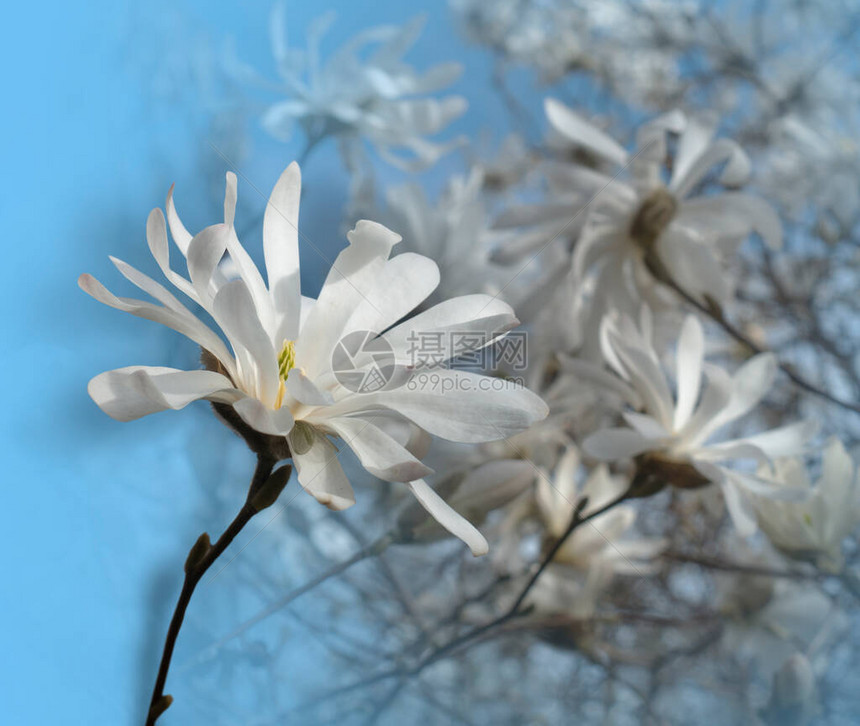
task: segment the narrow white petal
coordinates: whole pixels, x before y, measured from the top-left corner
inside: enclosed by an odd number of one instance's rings
[[[250,294],[243,280],[238,279],[224,285],[218,292],[213,302],[213,312],[236,350],[239,345],[248,352],[255,368],[256,383],[259,387],[258,396],[266,405],[273,406],[276,398],[279,385],[279,377],[277,356],[271,341],[264,329]]]
[[[467,443],[500,440],[521,432],[548,414],[548,407],[539,397],[515,382],[479,375],[464,371],[439,370],[413,377],[406,385],[390,390],[349,396],[338,403],[330,415],[367,410],[381,407],[396,411],[430,433],[452,441]]]
[[[191,282],[171,269],[169,259],[169,247],[164,216],[160,209],[152,210],[147,220],[146,233],[147,241],[151,254],[167,279],[178,289],[194,301],[199,302],[198,296]],[[189,234],[188,239],[189,244],[191,238]],[[187,243],[184,248],[187,252]]]
[[[232,402],[245,395],[235,389],[229,379],[217,373],[208,371],[184,371],[177,369],[161,367],[131,366],[106,372],[95,377],[89,382],[88,391],[91,397],[104,412],[119,421],[130,421],[149,414],[169,409],[178,410],[192,402],[203,398],[225,402]]]
[[[818,422],[811,420],[807,420],[791,424],[754,435],[744,437],[737,442],[756,447],[771,459],[800,455],[807,449],[810,441],[815,435],[819,428]]]
[[[458,356],[465,352],[480,349],[494,341],[497,337],[516,326],[519,322],[508,304],[492,296],[477,294],[453,298],[440,303],[396,326],[384,335],[394,351],[398,361],[406,362],[415,359],[415,351],[409,352],[416,343],[426,336],[434,336],[430,339],[441,341],[438,349],[433,349],[440,362]]]
[[[355,504],[354,492],[337,458],[339,450],[326,438],[320,434],[315,434],[312,446],[305,452],[299,455],[294,449],[292,458],[299,482],[304,489],[322,504],[335,511],[343,510]]]
[[[224,205],[224,222],[228,227],[232,227],[234,223],[237,200],[237,178],[235,173],[228,171],[226,174],[226,181]]]
[[[624,428],[598,430],[585,439],[582,446],[584,452],[591,457],[599,460],[610,461],[630,458],[644,452],[658,447],[658,443],[633,430]]]
[[[370,421],[362,418],[342,418],[326,418],[325,425],[333,430],[355,453],[366,470],[382,480],[406,482],[432,474],[434,471],[419,461],[405,448]]]
[[[300,299],[300,274],[298,237],[299,205],[301,190],[301,173],[297,163],[293,162],[284,171],[273,189],[264,213],[263,230],[264,252],[269,288],[277,318],[277,331],[275,340],[294,340],[298,337],[301,306]]]
[[[489,550],[489,546],[486,540],[478,530],[454,510],[428,485],[422,479],[409,482],[409,487],[420,503],[438,523],[467,545],[474,556],[480,556],[486,554]]]
[[[757,528],[754,509],[748,497],[738,487],[730,477],[722,485],[722,490],[728,511],[738,533],[742,537],[748,537],[754,534]]]
[[[313,379],[330,368],[332,350],[342,335],[345,325],[363,297],[365,288],[369,288],[387,260],[393,246],[400,240],[399,236],[381,225],[361,219],[348,235],[350,245],[338,255],[326,279],[316,303],[311,308],[296,344],[296,363],[303,368],[308,376]]]
[[[727,139],[721,139],[716,140],[701,153],[696,158],[684,171],[684,175],[674,175],[668,188],[680,199],[685,198],[713,167],[724,162],[725,166],[719,180],[726,185],[737,186],[745,182],[749,177],[751,166],[749,158],[737,144]]]
[[[657,440],[668,437],[669,433],[663,425],[653,417],[646,414],[642,414],[635,412],[623,412],[622,415],[626,422],[636,431],[646,438]]]
[[[698,319],[691,315],[685,320],[679,337],[676,358],[677,401],[674,416],[673,426],[675,430],[679,430],[686,424],[693,412],[699,393],[701,382],[704,353],[704,333]]]
[[[86,274],[80,276],[78,283],[81,289],[98,301],[127,313],[162,324],[180,333],[215,355],[235,379],[236,366],[232,356],[223,342],[208,326],[191,314],[187,315],[149,302],[126,298],[119,298],[106,289],[101,283],[90,275]]]
[[[682,133],[679,139],[672,172],[672,178],[670,184],[677,184],[687,176],[695,163],[709,147],[714,135],[714,130],[712,126],[703,124],[693,119],[687,119]]]
[[[708,436],[727,424],[743,416],[754,408],[769,391],[777,374],[777,365],[775,357],[770,352],[755,356],[742,365],[731,378],[731,394],[727,404],[703,425],[695,439],[700,442],[706,440]]]
[[[223,224],[218,224],[207,227],[193,237],[188,246],[187,259],[189,275],[198,299],[205,308],[209,309],[213,296],[212,281],[219,264],[226,250],[230,229]]]
[[[602,131],[583,119],[562,103],[552,98],[547,98],[544,105],[547,116],[550,122],[557,131],[571,141],[595,152],[601,156],[619,165],[624,165],[627,160],[627,153],[618,143]]]
[[[247,397],[234,404],[234,408],[246,424],[255,430],[273,436],[286,436],[292,429],[294,425],[294,420],[290,410],[285,406],[275,410],[269,408],[256,398]]]
[[[326,390],[321,390],[305,375],[301,369],[293,368],[288,374],[286,385],[287,392],[300,403],[311,406],[326,406],[330,405],[334,402],[331,394]]]
[[[180,250],[183,256],[187,257],[189,247],[192,237],[181,221],[175,208],[174,199],[174,186],[172,185],[168,193],[166,204],[167,221],[169,225],[171,234],[175,243]]]

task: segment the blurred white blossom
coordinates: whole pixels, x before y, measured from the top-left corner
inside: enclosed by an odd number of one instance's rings
[[[820,566],[835,572],[841,568],[843,560],[841,549],[842,543],[860,524],[860,475],[840,441],[834,438],[830,440],[824,450],[821,476],[816,485],[812,485],[803,462],[794,458],[776,460],[773,475],[766,470],[758,472],[760,476],[809,493],[808,499],[799,502],[779,501],[766,498],[756,498],[756,510],[759,526],[775,546],[792,556],[815,559]]]
[[[756,525],[752,502],[744,491],[773,497],[800,499],[807,493],[802,490],[781,486],[750,472],[729,466],[730,461],[747,460],[769,467],[773,459],[801,452],[818,427],[812,422],[794,423],[765,432],[712,443],[712,439],[719,430],[751,412],[772,387],[778,368],[772,354],[758,355],[743,364],[733,377],[717,366],[704,362],[704,333],[697,317],[687,316],[679,336],[675,360],[675,394],[650,341],[651,317],[644,315],[641,329],[626,317],[616,321],[606,318],[602,330],[602,351],[616,378],[583,361],[574,367],[619,396],[632,408],[621,413],[628,427],[603,429],[589,436],[583,444],[585,452],[596,459],[611,461],[637,457],[637,476],[642,486],[696,488],[713,483],[721,486],[729,512],[740,534],[752,534]]]
[[[403,27],[381,26],[361,31],[323,62],[320,58],[320,41],[335,18],[331,13],[317,19],[308,35],[308,48],[305,53],[289,47],[285,37],[283,5],[277,4],[273,12],[271,26],[272,47],[287,99],[274,103],[263,116],[263,126],[276,138],[287,140],[291,135],[293,125],[297,123],[303,128],[309,146],[329,136],[340,138],[347,158],[356,152],[362,138],[370,141],[385,160],[401,168],[412,169],[427,167],[461,141],[434,142],[425,137],[437,134],[466,110],[466,99],[453,95],[437,98],[428,95],[450,86],[462,72],[461,65],[454,63],[439,64],[424,73],[419,73],[402,59],[422,31],[424,19],[419,17]]]

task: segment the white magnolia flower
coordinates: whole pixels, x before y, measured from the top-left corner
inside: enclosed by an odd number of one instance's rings
[[[757,231],[772,248],[781,244],[781,227],[775,212],[763,200],[731,190],[704,196],[693,196],[708,174],[724,164],[718,179],[723,186],[733,188],[747,182],[751,162],[733,141],[713,138],[713,129],[675,111],[660,117],[640,128],[636,153],[628,154],[617,142],[554,99],[547,99],[546,112],[552,126],[567,139],[615,167],[615,173],[603,173],[586,167],[569,165],[556,169],[570,191],[589,202],[584,227],[574,252],[574,272],[579,280],[592,273],[600,280],[595,284],[602,297],[638,300],[650,294],[654,281],[646,266],[646,257],[653,254],[670,277],[686,291],[705,301],[707,297],[721,304],[730,297],[730,286],[719,261],[722,253],[732,250],[752,232]],[[669,178],[664,174],[669,133],[679,135]]]
[[[755,530],[755,517],[751,502],[743,491],[780,498],[802,498],[805,492],[768,481],[751,472],[729,467],[726,463],[741,460],[769,466],[773,459],[801,452],[817,428],[812,422],[800,422],[750,436],[711,443],[716,432],[750,412],[769,391],[778,370],[773,354],[760,354],[745,362],[732,377],[717,366],[704,362],[704,333],[696,317],[689,315],[682,326],[675,358],[675,393],[650,342],[650,315],[644,314],[640,331],[627,317],[617,323],[606,317],[601,333],[603,356],[618,377],[612,376],[583,361],[568,363],[583,376],[603,385],[632,407],[622,415],[630,428],[604,429],[593,434],[583,443],[584,452],[600,460],[616,460],[637,457],[637,476],[642,486],[696,488],[712,483],[720,484],[729,511],[739,532],[747,536]],[[704,377],[708,383],[700,395]]]
[[[655,560],[665,548],[666,542],[662,539],[629,537],[629,533],[636,519],[636,509],[627,505],[618,505],[575,530],[556,555],[546,575],[547,583],[537,597],[544,607],[550,605],[552,594],[577,593],[575,610],[580,616],[591,613],[599,592],[609,584],[615,575],[633,575],[652,574],[655,570]],[[584,483],[580,483],[580,458],[578,449],[571,444],[560,459],[551,480],[546,472],[538,478],[535,495],[539,512],[545,524],[548,537],[553,541],[562,536],[571,522],[576,506],[583,496],[589,498],[584,515],[605,505],[623,493],[629,484],[623,477],[611,476],[605,464],[599,464],[592,469]],[[572,603],[554,601],[553,610],[563,609]],[[578,576],[585,576],[584,583],[575,583]]]
[[[263,231],[267,284],[235,233],[236,176],[228,172],[224,222],[207,227],[192,237],[176,214],[171,189],[166,206],[169,229],[188,266],[188,280],[170,267],[165,216],[154,209],[147,222],[148,245],[157,263],[172,285],[211,315],[227,342],[194,315],[165,287],[120,260],[111,259],[123,275],[162,305],[115,296],[89,275],[82,275],[78,284],[98,301],[173,328],[201,346],[208,370],[186,371],[163,367],[133,366],[103,373],[89,383],[89,394],[106,413],[123,422],[166,409],[180,409],[199,398],[231,406],[251,430],[288,440],[300,484],[324,505],[341,510],[354,503],[353,491],[336,457],[339,452],[328,436],[340,437],[354,452],[366,470],[381,479],[407,482],[422,504],[444,525],[477,552],[487,551],[482,536],[448,507],[421,478],[432,471],[414,455],[429,433],[454,441],[477,442],[506,438],[545,416],[548,408],[536,395],[512,383],[463,371],[435,370],[432,385],[412,386],[409,346],[417,333],[455,330],[484,335],[488,342],[518,324],[509,305],[483,294],[447,300],[406,321],[395,324],[431,294],[440,280],[435,262],[412,252],[388,258],[399,236],[377,223],[361,220],[348,235],[350,245],[338,255],[316,301],[299,295],[298,217],[301,182],[298,165],[292,163],[277,181],[265,212]],[[333,371],[333,352],[346,335],[361,333],[391,352],[394,373],[388,386],[370,386],[359,393],[342,384]],[[370,346],[358,351],[352,346],[350,364],[360,380],[371,382],[384,376]],[[218,263],[226,253],[239,277],[228,281]],[[442,336],[449,341],[444,358],[457,356],[458,337]]]
[[[676,296],[655,280],[652,266],[702,302],[726,303],[732,296],[732,286],[720,259],[735,250],[753,230],[759,233],[771,247],[781,244],[781,225],[775,213],[765,201],[733,190],[693,197],[710,173],[724,164],[718,180],[726,187],[737,187],[748,179],[751,164],[739,147],[727,139],[713,139],[713,130],[676,111],[658,118],[639,129],[637,151],[629,154],[617,142],[552,97],[544,105],[553,132],[565,144],[593,161],[593,165],[554,161],[545,166],[551,194],[544,203],[511,208],[494,223],[499,230],[520,230],[494,256],[501,262],[547,255],[550,249],[568,249],[573,242],[571,279],[564,278],[558,265],[541,286],[551,291],[554,285],[572,285],[587,302],[583,307],[582,342],[587,358],[597,357],[600,322],[612,309],[634,317],[643,301],[658,310],[676,306]],[[668,180],[665,171],[669,134],[679,134]]]
[[[765,471],[760,472],[761,476],[810,493],[808,499],[799,502],[779,501],[758,497],[755,503],[759,526],[775,546],[786,552],[803,558],[814,557],[821,566],[833,571],[839,571],[843,562],[841,544],[860,524],[860,475],[841,443],[835,438],[829,441],[824,451],[822,474],[814,489],[802,461],[795,458],[777,460],[772,475]]]
[[[288,48],[284,31],[283,5],[277,4],[273,12],[271,32],[273,51],[288,99],[272,105],[263,117],[263,125],[275,138],[288,139],[295,123],[302,125],[310,144],[330,135],[339,137],[353,152],[361,137],[369,140],[386,160],[398,167],[412,169],[428,166],[461,142],[434,143],[424,137],[436,134],[466,110],[466,100],[458,96],[434,98],[427,95],[451,85],[462,72],[461,65],[454,63],[438,64],[422,75],[403,61],[402,57],[416,41],[425,21],[420,17],[403,27],[383,26],[367,29],[356,35],[320,66],[318,43],[335,17],[329,13],[315,23],[308,35],[308,51],[304,53]]]

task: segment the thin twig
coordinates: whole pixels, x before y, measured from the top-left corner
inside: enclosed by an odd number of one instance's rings
[[[683,288],[668,274],[662,269],[662,264],[652,258],[648,263],[649,268],[657,280],[671,289],[690,305],[700,312],[706,315],[715,322],[727,333],[733,338],[756,354],[768,352],[773,352],[757,343],[727,319],[719,308],[713,305],[707,305],[701,302]],[[860,404],[849,402],[838,397],[815,385],[796,372],[792,366],[777,359],[777,365],[793,383],[802,389],[854,413],[860,413]]]
[[[164,695],[164,689],[175,645],[190,601],[196,587],[206,572],[231,543],[258,511],[252,503],[254,497],[272,473],[277,460],[258,453],[257,464],[245,502],[239,512],[215,544],[209,546],[207,535],[202,535],[192,549],[186,562],[186,573],[184,583],[169,626],[146,721],[146,726],[154,726],[160,715],[165,711],[172,701],[172,697]],[[201,553],[195,557],[199,548]]]

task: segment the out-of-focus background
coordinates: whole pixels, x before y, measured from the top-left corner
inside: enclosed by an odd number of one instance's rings
[[[100,305],[77,288],[78,275],[89,271],[113,289],[131,294],[107,258],[111,254],[155,275],[144,234],[146,217],[175,183],[177,206],[190,230],[219,220],[225,171],[239,173],[238,228],[249,227],[242,241],[259,262],[262,248],[258,216],[279,173],[305,150],[302,132],[278,142],[262,131],[259,117],[278,95],[260,79],[242,82],[239,67],[254,68],[264,80],[277,78],[269,40],[271,3],[97,2],[21,4],[6,9],[0,56],[4,93],[2,129],[3,325],[5,345],[0,528],[0,722],[8,724],[139,724],[145,710],[188,547],[202,531],[218,534],[241,502],[254,460],[203,404],[121,425],[100,412],[85,393],[88,379],[104,370],[132,364],[195,366],[195,345],[167,330]],[[263,624],[222,643],[245,618],[385,532],[387,513],[374,514],[356,476],[357,506],[338,524],[292,482],[284,505],[248,528],[198,589],[178,645],[168,688],[178,698],[162,723],[324,723],[326,715],[300,709],[328,684],[348,683],[365,668],[352,653],[393,655],[375,640],[377,607],[395,623],[411,615],[362,595],[362,583],[382,577],[375,563],[361,563],[343,579],[323,585]],[[537,144],[545,129],[541,104],[548,88],[626,125],[653,115],[663,101],[619,104],[620,89],[606,90],[592,80],[549,79],[541,87],[525,61],[501,68],[487,48],[466,38],[464,17],[439,0],[333,2],[323,4],[288,2],[285,15],[289,40],[303,48],[316,20],[330,9],[337,14],[320,45],[324,56],[366,27],[404,23],[425,12],[427,25],[407,59],[420,70],[447,60],[462,63],[466,71],[449,90],[468,99],[468,111],[445,128],[445,138],[468,137],[474,145],[455,149],[419,175],[374,162],[378,187],[416,179],[434,198],[450,175],[467,167],[475,148],[495,148],[511,130]],[[334,140],[307,153],[299,229],[323,254],[302,246],[302,292],[315,295],[335,253],[343,248],[350,179]],[[578,672],[578,689],[605,687],[587,667],[550,675],[540,698],[553,700],[553,708],[536,708],[546,723],[566,723],[565,683]],[[423,693],[438,723],[470,722],[457,683],[464,674],[444,664],[434,687],[447,680],[461,708],[447,713],[447,693]],[[856,41],[835,12],[829,27],[837,53],[821,61],[857,80]],[[682,695],[692,721],[704,720],[721,696],[694,683]],[[529,673],[553,668],[552,652],[540,645],[528,652]],[[471,680],[492,715],[493,669]],[[733,102],[721,97],[731,127],[749,101],[741,93]],[[341,624],[336,639],[316,614],[324,610]],[[834,425],[856,440],[858,421],[850,416]],[[679,67],[689,73],[699,61],[695,50],[686,49]],[[413,702],[394,707],[387,717],[408,719]],[[856,683],[855,660],[844,658],[845,680]],[[850,128],[844,132],[846,155],[858,153]],[[506,692],[527,713],[528,692]],[[851,395],[850,383],[832,379],[837,395]],[[744,12],[730,3],[715,4],[727,17]],[[836,185],[850,198],[855,180]],[[493,722],[508,723],[502,702]]]

